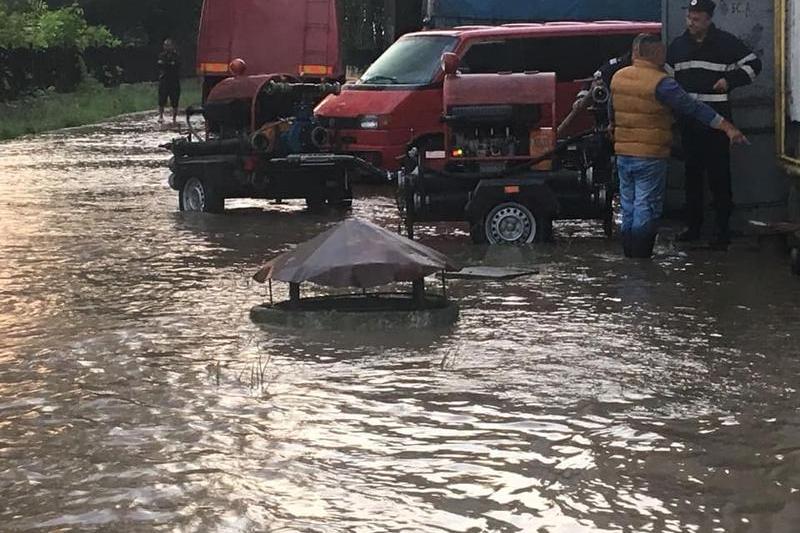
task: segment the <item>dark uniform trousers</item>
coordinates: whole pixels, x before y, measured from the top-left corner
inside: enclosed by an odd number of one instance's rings
[[[698,42],[687,32],[673,41],[668,50],[667,70],[673,72],[676,79],[688,93],[711,106],[725,118],[731,119],[731,107],[728,94],[717,93],[713,88],[720,79],[726,79],[730,91],[752,83],[762,70],[761,60],[739,38],[712,25],[702,43]],[[727,136],[722,132],[686,122],[682,127],[684,153],[686,157],[686,181],[687,223],[690,233],[698,235],[703,221],[705,180],[708,180],[716,213],[717,230],[722,238],[728,237],[729,222],[733,209],[731,182],[730,145]]]
[[[681,129],[686,162],[685,171],[686,182],[685,186],[686,196],[686,218],[690,231],[699,231],[703,224],[705,205],[705,184],[707,179],[714,206],[717,230],[723,237],[729,233],[729,223],[734,207],[733,200],[730,158],[731,152],[729,139],[724,132],[707,127],[699,123],[687,123]]]

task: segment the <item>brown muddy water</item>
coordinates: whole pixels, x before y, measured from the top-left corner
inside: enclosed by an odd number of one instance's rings
[[[424,532],[800,532],[800,284],[788,274],[785,256],[744,245],[726,255],[661,247],[653,263],[625,262],[592,225],[559,225],[559,245],[522,250],[473,248],[462,230],[445,226],[425,228],[422,240],[467,264],[538,266],[542,275],[506,283],[457,281],[450,288],[463,307],[459,324],[445,331],[375,335],[260,329],[248,321],[248,308],[266,299],[264,288],[248,281],[262,260],[335,224],[337,217],[307,214],[300,204],[238,209],[226,216],[192,216],[176,213],[176,195],[166,187],[165,154],[156,147],[173,136],[156,128],[154,115],[141,115],[102,125],[0,144],[0,531]],[[355,213],[391,228],[398,224],[389,194],[373,191],[356,203]]]

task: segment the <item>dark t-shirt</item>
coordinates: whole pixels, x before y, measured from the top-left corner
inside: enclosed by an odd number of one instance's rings
[[[612,59],[602,66],[594,76],[601,78],[606,87],[610,88],[613,77],[615,74],[624,68],[632,66],[633,62],[631,53],[625,54],[627,55]]]
[[[159,80],[162,83],[172,85],[179,83],[180,75],[180,59],[178,53],[174,51],[162,51],[158,58]]]

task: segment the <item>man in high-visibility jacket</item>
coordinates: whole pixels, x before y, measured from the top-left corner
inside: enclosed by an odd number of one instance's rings
[[[673,42],[668,49],[666,69],[691,96],[711,107],[726,119],[732,120],[730,94],[734,89],[752,83],[761,72],[762,64],[759,58],[737,37],[716,27],[712,21],[716,5],[712,0],[691,0],[687,13],[687,31]],[[730,241],[730,220],[733,208],[730,160],[730,143],[724,134],[690,120],[683,120],[680,125],[686,162],[686,190],[687,230],[678,237],[682,241],[694,241],[701,237],[704,209],[704,180],[707,175],[716,215],[716,233],[711,242],[713,247],[726,249]]]
[[[658,36],[643,34],[635,39],[633,49],[633,65],[621,70],[614,75],[611,86],[610,114],[617,158],[623,219],[621,229],[624,251],[627,257],[646,258],[651,256],[664,203],[668,162],[671,153],[673,112],[687,117],[710,128],[721,131],[727,142],[746,143],[747,139],[735,126],[707,105],[690,97],[664,69],[666,49]]]

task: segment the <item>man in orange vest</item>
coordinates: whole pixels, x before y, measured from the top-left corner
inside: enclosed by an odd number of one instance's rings
[[[732,143],[748,143],[747,138],[731,123],[707,105],[694,99],[684,91],[676,81],[665,72],[666,47],[656,35],[642,34],[635,39],[633,47],[633,65],[619,71],[612,80],[610,112],[618,168],[623,219],[621,230],[625,257],[651,258],[661,215],[663,210],[668,162],[671,153],[673,112],[692,118],[706,125],[724,132]]]

